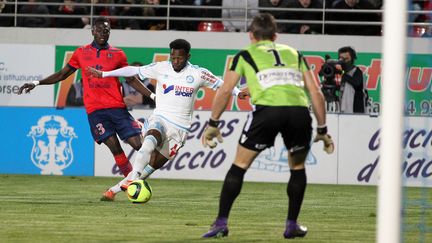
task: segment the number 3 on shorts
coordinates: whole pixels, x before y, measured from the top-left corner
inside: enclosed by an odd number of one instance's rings
[[[97,125],[96,123],[96,128],[97,130],[99,135],[103,135],[105,132],[105,128],[104,128],[102,123],[98,123]]]

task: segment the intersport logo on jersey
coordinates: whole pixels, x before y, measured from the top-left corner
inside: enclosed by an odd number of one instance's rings
[[[172,85],[168,86],[165,84],[162,85],[162,86],[164,90],[164,94],[166,94],[172,91],[174,91],[175,95],[178,96],[187,97],[191,97],[194,92],[194,88],[190,87],[176,85]]]

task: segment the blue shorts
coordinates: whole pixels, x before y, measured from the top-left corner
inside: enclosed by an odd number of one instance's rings
[[[88,115],[88,119],[90,127],[91,132],[94,139],[98,144],[102,143],[110,137],[117,133],[121,140],[124,140],[130,137],[141,134],[141,127],[125,108],[111,108],[109,109],[96,110]]]

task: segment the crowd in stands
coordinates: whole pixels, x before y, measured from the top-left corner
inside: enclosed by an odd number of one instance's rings
[[[90,24],[89,15],[101,15],[110,17],[112,28],[123,29],[162,30],[199,31],[247,31],[248,21],[259,12],[269,12],[275,16],[278,21],[279,33],[312,34],[367,35],[381,35],[382,8],[383,0],[96,0],[18,0],[17,14],[34,14],[43,16],[20,16],[15,19],[13,15],[15,11],[15,2],[8,0],[0,0],[0,26],[41,27],[72,28],[82,28]],[[409,21],[422,24],[410,26],[410,36],[431,36],[431,26],[427,24],[432,22],[432,0],[411,0],[410,10],[430,11],[428,13],[410,14]],[[357,10],[374,10],[370,12],[354,12]],[[89,4],[82,7],[76,4]],[[166,6],[171,6],[168,12]],[[56,14],[55,18],[48,16]],[[205,17],[208,21],[199,19]],[[363,26],[361,22],[368,22]],[[58,3],[50,6],[49,3]]]

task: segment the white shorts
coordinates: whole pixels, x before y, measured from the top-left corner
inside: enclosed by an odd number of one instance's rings
[[[158,116],[151,115],[148,121],[149,125],[147,130],[153,130],[151,129],[157,130],[161,133],[162,137],[162,141],[161,145],[156,148],[162,155],[168,159],[172,159],[176,155],[179,150],[184,145],[187,136],[187,132],[181,129],[180,129],[166,121],[162,118]]]

